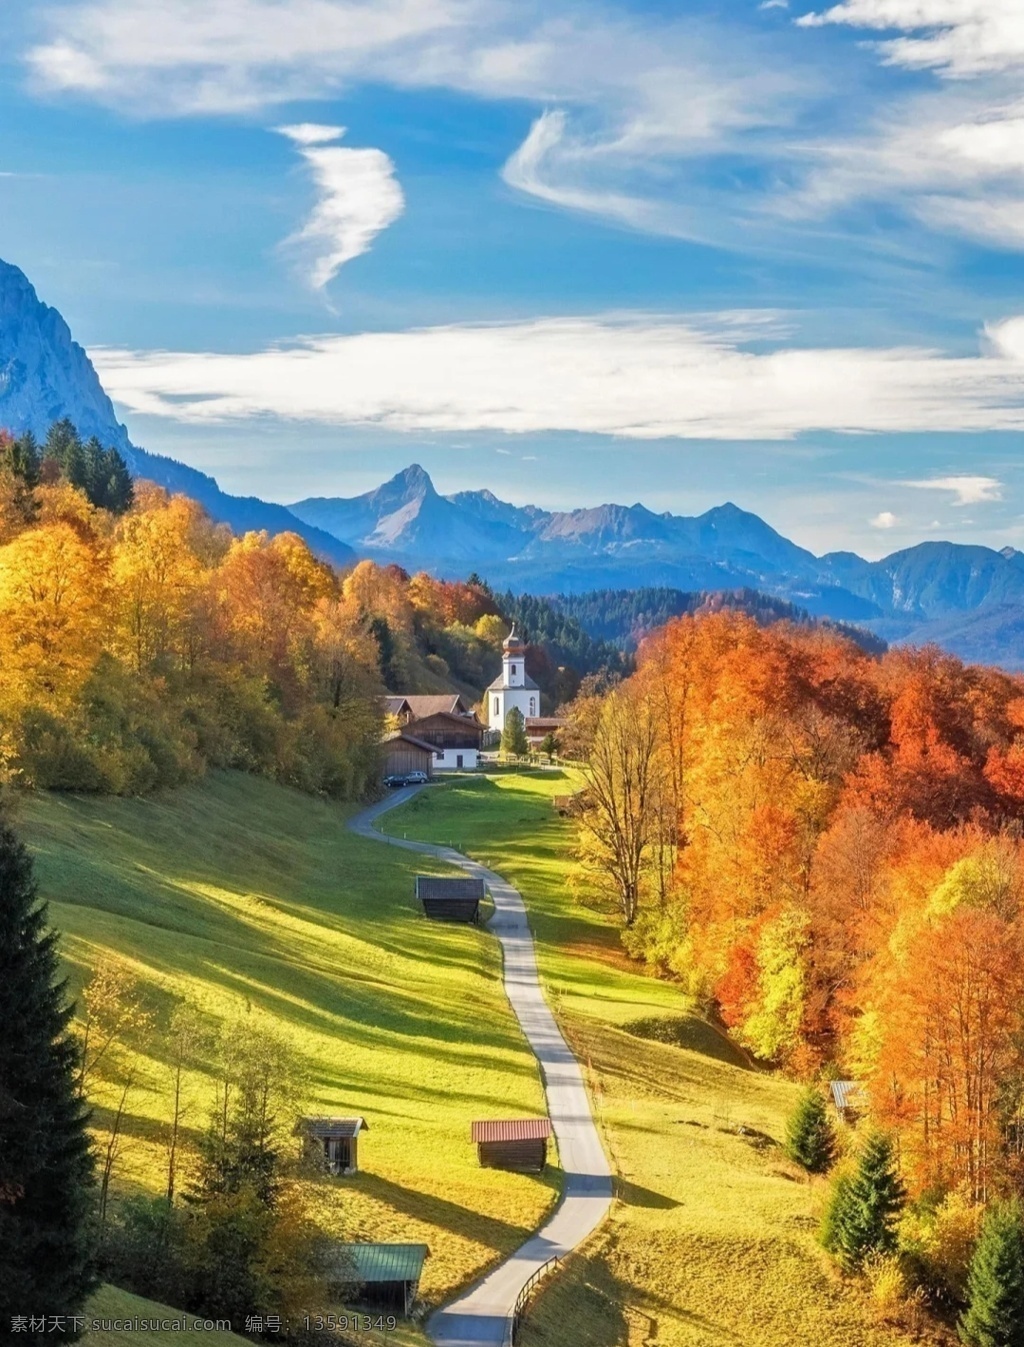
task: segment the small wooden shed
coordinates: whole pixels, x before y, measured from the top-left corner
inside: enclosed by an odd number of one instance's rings
[[[416,877],[416,897],[422,904],[424,913],[429,919],[452,922],[479,923],[479,908],[485,892],[483,880],[469,876],[447,877],[420,875]]]
[[[867,1110],[867,1098],[863,1087],[859,1082],[850,1080],[840,1080],[830,1082],[830,1091],[834,1108],[839,1116],[848,1123],[855,1123]]]
[[[369,1129],[363,1117],[308,1117],[299,1119],[294,1130],[295,1134],[303,1137],[307,1149],[316,1159],[321,1159],[330,1173],[348,1175],[358,1172],[358,1140],[360,1132]]]
[[[354,1297],[359,1304],[390,1310],[408,1316],[416,1302],[423,1265],[430,1252],[426,1244],[399,1244],[353,1243],[341,1245],[346,1280],[349,1276],[358,1288]]]
[[[530,1173],[543,1171],[546,1165],[548,1141],[552,1134],[552,1126],[549,1118],[478,1121],[472,1124],[472,1141],[477,1144],[479,1163],[483,1166]]]

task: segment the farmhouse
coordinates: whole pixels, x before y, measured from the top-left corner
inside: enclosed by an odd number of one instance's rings
[[[340,1245],[346,1281],[350,1278],[360,1289],[355,1293],[358,1303],[395,1311],[407,1317],[416,1301],[423,1265],[430,1252],[426,1244],[391,1244],[353,1243]]]
[[[473,1122],[470,1139],[477,1145],[480,1166],[498,1168],[520,1172],[542,1172],[546,1165],[548,1141],[553,1131],[549,1118],[532,1118]]]
[[[484,728],[458,694],[439,695],[397,695],[384,698],[385,713],[397,721],[403,733],[429,745],[434,751],[433,771],[476,769]]]
[[[550,734],[556,737],[565,729],[568,722],[562,717],[532,717],[526,719],[525,728],[526,734],[531,750],[537,751]]]
[[[382,745],[382,776],[405,776],[414,771],[423,771],[429,779],[433,777],[438,753],[433,745],[405,731],[397,730],[383,736]]]
[[[476,924],[479,920],[479,907],[485,893],[483,880],[469,876],[447,877],[420,875],[415,880],[416,897],[422,904],[425,916],[433,920]]]
[[[317,1159],[321,1159],[330,1173],[350,1175],[358,1171],[357,1147],[360,1131],[368,1130],[368,1125],[362,1117],[307,1117],[299,1119],[293,1133],[302,1137],[308,1154]]]
[[[525,672],[525,646],[513,627],[503,643],[502,673],[488,688],[485,695],[488,728],[500,733],[504,728],[509,711],[515,706],[526,720],[537,717],[540,709],[540,694],[538,686]]]

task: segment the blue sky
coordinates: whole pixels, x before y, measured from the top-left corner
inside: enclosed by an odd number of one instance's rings
[[[0,256],[22,267],[90,351],[136,442],[214,472],[226,488],[285,501],[311,494],[355,494],[416,459],[444,490],[486,486],[512,500],[561,507],[617,500],[688,513],[731,498],[818,552],[846,546],[874,556],[926,537],[1024,545],[1024,12],[1018,0],[847,0],[830,8],[793,0],[598,4],[575,0],[91,0],[0,2]]]

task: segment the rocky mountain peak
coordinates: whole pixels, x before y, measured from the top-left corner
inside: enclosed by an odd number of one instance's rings
[[[132,450],[126,428],[118,422],[113,406],[104,391],[85,351],[72,338],[70,330],[60,313],[40,301],[32,284],[20,269],[0,259],[0,426],[32,431],[41,439],[53,421],[67,415],[85,438],[95,435],[105,445],[118,448],[132,464]]]

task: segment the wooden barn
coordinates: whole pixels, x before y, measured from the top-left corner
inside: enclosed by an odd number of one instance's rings
[[[546,1166],[548,1141],[552,1134],[552,1127],[549,1119],[532,1118],[473,1122],[471,1138],[477,1146],[480,1165],[519,1172],[540,1173]]]
[[[433,777],[437,752],[433,745],[424,741],[405,731],[394,731],[384,736],[382,743],[382,777],[404,776],[413,771],[423,771],[429,779]]]
[[[830,1082],[832,1102],[837,1114],[846,1122],[852,1124],[857,1122],[867,1111],[868,1099],[861,1083],[850,1080],[840,1080]]]
[[[479,923],[479,908],[485,892],[483,880],[469,876],[447,877],[419,875],[416,879],[416,897],[422,904],[424,913],[429,919],[452,922]]]
[[[358,1288],[353,1297],[359,1304],[384,1309],[408,1316],[416,1302],[423,1265],[430,1252],[426,1244],[390,1244],[354,1243],[342,1245],[340,1251],[344,1261],[344,1278],[353,1281]]]
[[[302,1137],[308,1153],[324,1163],[330,1173],[348,1175],[358,1172],[358,1139],[361,1132],[368,1129],[368,1125],[362,1117],[308,1117],[299,1119],[294,1133]]]

